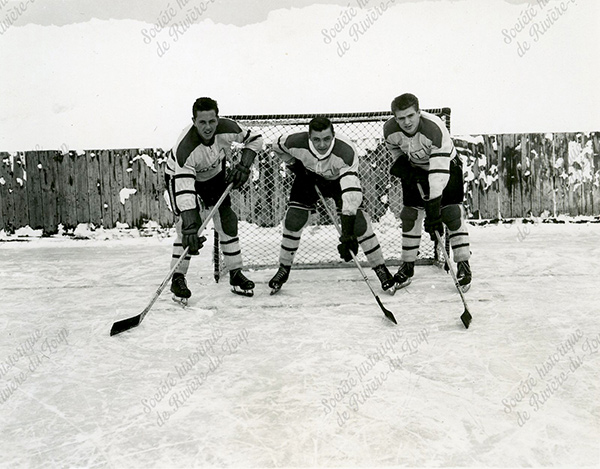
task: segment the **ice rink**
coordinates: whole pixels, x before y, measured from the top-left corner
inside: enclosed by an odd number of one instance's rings
[[[464,308],[449,276],[434,266],[417,266],[412,284],[392,297],[381,291],[373,271],[367,270],[380,299],[396,316],[398,326],[386,320],[356,268],[294,271],[279,295],[271,296],[267,284],[275,269],[247,273],[257,284],[253,299],[232,295],[226,280],[216,284],[213,279],[209,245],[192,262],[187,282],[194,293],[187,309],[175,304],[166,290],[138,328],[110,338],[112,322],[141,312],[168,271],[172,239],[161,236],[99,240],[5,238],[0,244],[0,455],[1,468],[70,467],[157,468],[186,467],[465,467],[598,466],[600,462],[600,223],[526,224],[471,226],[473,285],[466,297],[474,320],[467,331],[459,320]]]

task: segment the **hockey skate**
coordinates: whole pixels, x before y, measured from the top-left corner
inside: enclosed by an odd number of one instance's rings
[[[466,293],[469,289],[471,285],[472,275],[470,266],[468,261],[459,261],[457,264],[457,280],[460,287],[463,293]]]
[[[172,281],[170,290],[173,294],[172,298],[175,302],[179,303],[184,306],[187,306],[189,298],[191,297],[191,292],[187,286],[184,274],[180,273],[175,273],[172,278]]]
[[[381,264],[373,268],[381,284],[381,288],[386,291],[392,295],[396,292],[396,283],[395,279],[392,275],[388,269],[385,264]]]
[[[411,283],[414,272],[414,262],[403,262],[398,271],[394,277],[396,284],[396,289],[400,289],[406,287]]]
[[[232,287],[232,292],[236,294],[249,297],[253,296],[254,292],[253,290],[255,286],[254,282],[250,280],[242,273],[241,269],[235,269],[230,272],[230,284]]]
[[[286,283],[289,277],[290,269],[291,271],[291,266],[280,265],[279,269],[270,281],[268,285],[272,289],[270,294],[273,295],[280,291],[284,283]]]

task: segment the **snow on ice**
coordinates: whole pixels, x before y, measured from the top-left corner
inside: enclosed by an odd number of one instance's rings
[[[459,321],[463,306],[448,275],[435,266],[417,266],[413,283],[393,296],[382,293],[373,271],[366,271],[383,304],[395,314],[398,326],[386,320],[356,268],[293,270],[282,291],[271,297],[267,283],[276,268],[247,272],[257,285],[253,299],[231,294],[227,280],[213,281],[210,243],[192,261],[187,281],[194,294],[187,309],[175,304],[165,290],[139,327],[114,337],[108,335],[113,321],[141,313],[168,271],[174,232],[150,225],[147,237],[141,231],[80,226],[76,236],[33,237],[35,233],[0,234],[0,327],[4,334],[0,347],[0,450],[3,467],[339,467],[442,466],[446,467],[591,466],[598,465],[600,368],[597,281],[600,271],[600,224],[564,218],[564,223],[506,223],[471,226],[474,282],[466,297],[474,320],[467,331]],[[274,264],[278,255],[276,247],[269,254]]]

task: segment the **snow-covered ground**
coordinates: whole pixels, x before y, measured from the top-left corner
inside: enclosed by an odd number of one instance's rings
[[[226,282],[214,283],[208,246],[192,262],[188,280],[193,293],[189,308],[179,307],[165,291],[139,327],[110,338],[112,322],[141,312],[168,271],[172,238],[162,236],[83,240],[9,237],[0,242],[0,467],[225,467],[554,466],[597,466],[600,462],[600,334],[598,280],[600,272],[600,224],[548,224],[471,226],[474,282],[466,297],[474,320],[467,331],[458,319],[464,308],[448,275],[434,266],[418,266],[413,284],[393,297],[381,292],[371,270],[368,275],[386,307],[395,313],[398,326],[386,320],[356,269],[295,270],[280,294],[270,297],[267,283],[274,269],[248,273],[257,285],[253,299],[232,295]]]

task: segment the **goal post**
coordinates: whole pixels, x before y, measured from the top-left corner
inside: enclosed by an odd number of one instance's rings
[[[279,261],[279,254],[282,236],[282,225],[294,176],[274,153],[271,147],[283,133],[307,131],[310,119],[319,116],[326,117],[332,121],[336,133],[344,135],[352,140],[357,149],[360,162],[359,175],[363,192],[363,203],[361,207],[369,214],[388,265],[399,265],[402,249],[402,238],[400,214],[403,206],[401,184],[396,180],[392,180],[389,170],[393,162],[383,139],[383,124],[392,116],[390,112],[366,112],[359,113],[272,115],[236,115],[227,117],[261,134],[265,144],[264,149],[258,154],[252,167],[249,181],[242,188],[231,193],[232,207],[239,219],[239,236],[244,266],[250,269],[277,268]],[[303,232],[299,248],[294,258],[294,268],[346,267],[349,263],[344,263],[339,257],[337,249],[338,233],[320,203]],[[441,259],[427,233],[423,233],[417,260],[417,264],[433,264]],[[450,108],[424,109],[442,118],[450,131]],[[215,235],[215,279],[218,279],[223,263],[218,251],[218,237]],[[364,255],[360,249],[357,257],[361,264],[367,265]]]

